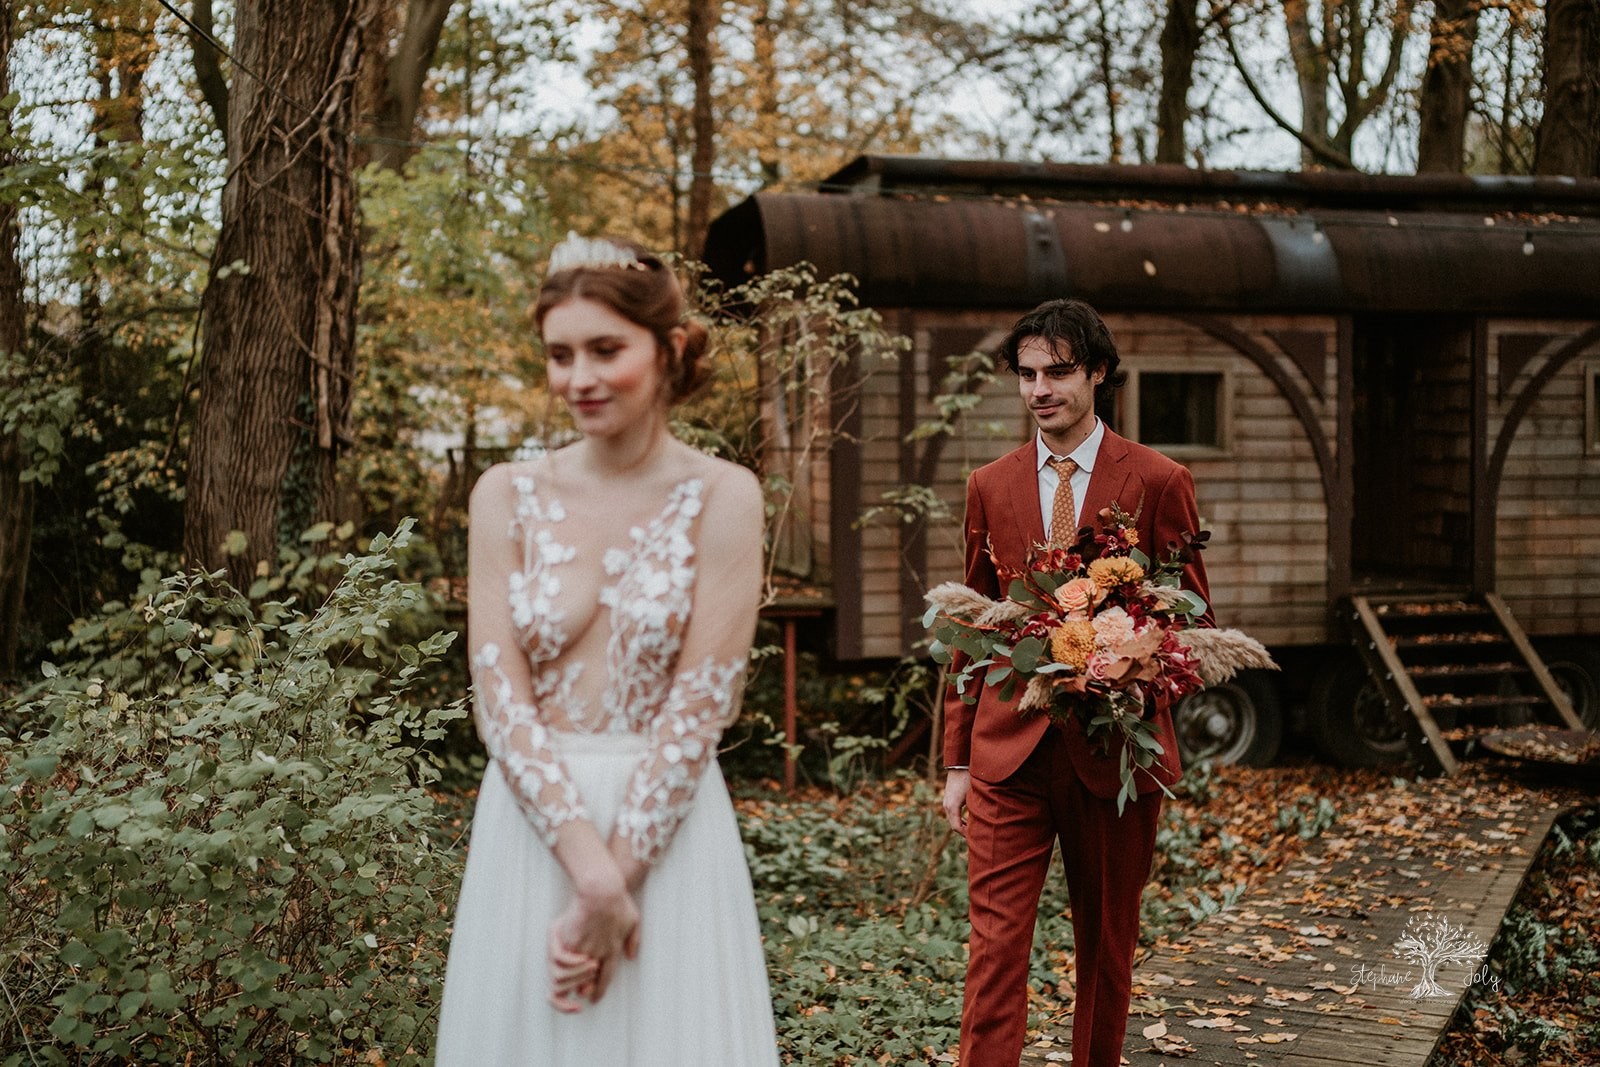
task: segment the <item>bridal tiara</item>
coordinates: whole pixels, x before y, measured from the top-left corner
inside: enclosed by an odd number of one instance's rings
[[[553,249],[549,257],[548,271],[550,275],[574,269],[603,269],[607,268],[648,269],[647,265],[639,261],[633,252],[608,240],[601,238],[585,238],[570,230],[568,236]]]

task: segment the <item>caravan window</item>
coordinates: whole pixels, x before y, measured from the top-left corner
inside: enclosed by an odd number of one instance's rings
[[[1198,369],[1164,369],[1143,366],[1131,368],[1126,415],[1131,416],[1129,428],[1136,440],[1171,454],[1192,454],[1225,451],[1229,448],[1230,393],[1226,374],[1220,370]]]

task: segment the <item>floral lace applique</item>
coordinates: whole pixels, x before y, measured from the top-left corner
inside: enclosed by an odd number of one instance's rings
[[[528,703],[517,702],[505,674],[497,667],[499,648],[486,643],[473,663],[480,696],[480,725],[488,750],[501,767],[533,829],[549,845],[562,823],[587,816],[540,713],[558,712],[567,723],[605,733],[645,733],[650,744],[629,782],[614,830],[646,864],[660,857],[691,807],[699,778],[715,755],[722,732],[737,711],[746,656],[721,663],[709,655],[695,668],[675,671],[693,604],[696,579],[696,547],[689,534],[702,510],[703,481],[689,478],[674,487],[661,511],[644,526],[631,529],[629,547],[608,549],[601,562],[610,582],[598,592],[611,624],[605,655],[606,686],[598,705],[586,714],[574,695],[584,664],[539,667],[558,657],[568,644],[565,614],[554,607],[562,587],[556,568],[576,557],[576,548],[559,543],[549,527],[567,518],[559,502],[540,500],[531,477],[516,477],[517,509],[508,534],[522,546],[522,570],[511,575],[509,593],[514,628],[533,669]]]
[[[547,526],[564,520],[567,516],[559,501],[543,502],[536,493],[532,477],[524,475],[513,479],[517,495],[516,511],[508,529],[508,538],[521,541],[523,569],[510,573],[508,594],[512,610],[512,620],[531,659],[536,663],[554,658],[566,644],[565,614],[554,609],[554,599],[560,592],[560,580],[553,572],[553,568],[574,559],[576,548],[559,543]]]
[[[579,794],[554,749],[550,732],[533,704],[515,701],[512,686],[499,664],[500,649],[494,643],[486,643],[473,660],[478,727],[492,759],[498,764],[517,802],[536,834],[549,846],[554,846],[558,827],[570,821],[588,818]]]
[[[606,574],[618,580],[600,590],[600,604],[610,609],[611,631],[606,654],[607,686],[601,702],[609,717],[599,725],[607,732],[643,732],[673,681],[671,670],[681,647],[681,634],[691,611],[696,573],[694,563],[695,547],[687,533],[701,510],[702,480],[690,479],[674,487],[664,508],[646,527],[632,529],[633,550],[609,549],[603,561]]]
[[[531,662],[535,666],[558,655],[568,642],[565,613],[556,609],[554,603],[562,584],[554,569],[576,557],[576,548],[558,542],[548,526],[565,520],[566,512],[558,500],[544,501],[537,494],[532,477],[525,475],[513,479],[517,495],[516,511],[507,533],[512,540],[521,541],[522,569],[511,573],[507,586],[514,626]],[[534,705],[576,723],[584,718],[572,694],[584,665],[574,662],[562,668],[550,668],[534,675],[530,696]]]
[[[745,657],[721,665],[708,658],[696,669],[679,673],[650,727],[649,752],[632,777],[617,817],[616,832],[628,843],[635,858],[650,864],[665,850],[682,820],[689,813],[701,774],[715,756],[721,735],[736,713],[746,661]]]

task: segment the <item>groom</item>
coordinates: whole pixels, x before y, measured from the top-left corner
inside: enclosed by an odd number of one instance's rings
[[[1126,1028],[1142,890],[1151,870],[1161,795],[1155,780],[1171,785],[1181,773],[1169,707],[1157,703],[1152,716],[1163,751],[1148,775],[1140,771],[1140,795],[1119,818],[1115,798],[1121,786],[1117,755],[1103,753],[1074,728],[1050,728],[1043,714],[1024,715],[984,684],[973,707],[952,691],[946,694],[944,813],[968,842],[971,940],[961,1027],[961,1067],[1017,1067],[1025,1038],[1030,953],[1038,904],[1056,840],[1061,845],[1072,912],[1076,975],[1072,1067],[1118,1067]],[[1038,428],[1033,440],[970,475],[965,516],[965,583],[991,599],[1003,594],[989,551],[1004,565],[1020,569],[1032,544],[1072,544],[1077,530],[1114,502],[1135,518],[1142,550],[1154,560],[1199,528],[1193,481],[1186,467],[1110,431],[1095,415],[1095,398],[1107,399],[1125,379],[1113,338],[1097,313],[1081,300],[1047,301],[1018,321],[999,349]],[[1208,599],[1204,568],[1197,557],[1184,568],[1183,585]]]

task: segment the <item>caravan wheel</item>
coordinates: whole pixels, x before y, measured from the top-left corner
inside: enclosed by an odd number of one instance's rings
[[[1408,741],[1395,716],[1385,705],[1380,692],[1360,660],[1354,653],[1340,655],[1326,664],[1313,685],[1310,697],[1309,722],[1312,738],[1321,754],[1331,762],[1350,768],[1374,767],[1403,762],[1408,756]]]
[[[1207,759],[1220,764],[1269,765],[1277,755],[1282,735],[1282,719],[1276,687],[1273,681],[1260,673],[1246,671],[1232,681],[1208,688],[1183,699],[1172,712],[1181,757],[1185,765]]]
[[[1600,642],[1574,638],[1557,640],[1540,645],[1540,652],[1556,684],[1568,698],[1578,718],[1591,730],[1600,730]]]

